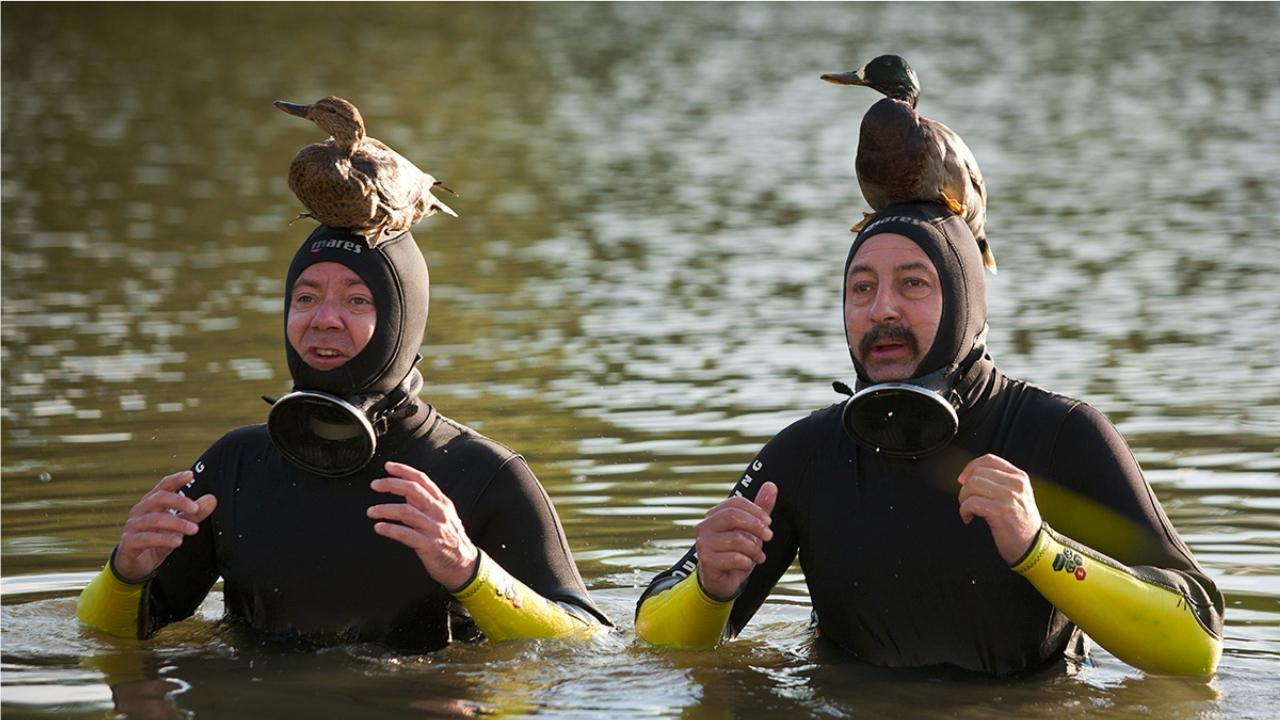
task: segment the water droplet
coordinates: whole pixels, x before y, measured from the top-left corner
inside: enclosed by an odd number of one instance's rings
[[[38,478],[40,482],[50,482],[52,479],[51,473],[44,471],[39,474]]]

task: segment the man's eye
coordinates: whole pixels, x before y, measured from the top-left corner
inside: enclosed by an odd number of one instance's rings
[[[307,294],[302,294],[294,297],[293,304],[296,305],[308,304],[314,301],[314,296]]]
[[[920,278],[906,278],[903,282],[903,291],[906,296],[913,298],[918,298],[926,296],[931,292],[932,286],[926,279]]]

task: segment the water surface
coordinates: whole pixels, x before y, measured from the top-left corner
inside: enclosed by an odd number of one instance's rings
[[[482,5],[7,5],[3,6],[2,173],[3,706],[6,717],[100,717],[114,706],[131,717],[317,716],[788,717],[1269,717],[1280,698],[1280,335],[1274,279],[1280,271],[1280,47],[1275,4],[877,5],[680,4]],[[888,50],[906,55],[923,78],[922,111],[961,132],[981,163],[990,190],[989,229],[1001,272],[990,280],[991,348],[1005,372],[1095,404],[1124,431],[1173,522],[1228,598],[1225,655],[1212,683],[1145,676],[1099,651],[1089,667],[1006,681],[876,670],[829,657],[810,645],[803,578],[795,568],[739,640],[717,653],[659,653],[634,645],[630,613],[642,587],[686,549],[695,523],[773,432],[837,398],[828,383],[851,375],[840,322],[840,268],[862,205],[851,170],[858,121],[875,94],[817,80]],[[329,93],[355,100],[374,134],[459,190],[459,219],[431,218],[415,230],[432,270],[433,300],[424,356],[425,394],[442,411],[523,452],[555,500],[585,580],[620,632],[591,646],[518,642],[406,657],[365,645],[304,653],[236,636],[220,624],[216,591],[196,618],[141,644],[81,632],[73,622],[75,596],[103,563],[130,505],[163,474],[185,467],[224,430],[266,418],[259,396],[288,390],[279,313],[283,267],[309,229],[283,179],[291,154],[319,131],[270,107],[273,99],[310,101]]]

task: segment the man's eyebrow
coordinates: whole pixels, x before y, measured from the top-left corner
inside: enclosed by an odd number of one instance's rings
[[[922,261],[912,261],[894,267],[893,272],[898,273],[915,270],[920,271],[929,272],[930,266],[926,263]],[[865,264],[853,264],[849,270],[849,274],[854,274],[864,272],[876,275],[876,271],[870,266]]]
[[[321,286],[321,282],[308,278],[299,278],[294,285],[295,290],[298,286],[305,286],[311,288],[317,288]],[[367,285],[361,278],[347,278],[342,281],[343,287],[363,286],[367,287]]]
[[[895,272],[902,272],[914,270],[927,273],[931,270],[931,266],[921,261],[914,261],[899,265],[894,268]]]

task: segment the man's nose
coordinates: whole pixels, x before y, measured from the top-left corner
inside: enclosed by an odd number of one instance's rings
[[[324,329],[342,328],[342,320],[340,303],[334,299],[325,299],[319,303],[312,318],[312,327]]]
[[[896,299],[891,287],[882,284],[877,290],[869,311],[869,316],[872,321],[878,324],[884,324],[899,319],[899,313]]]

